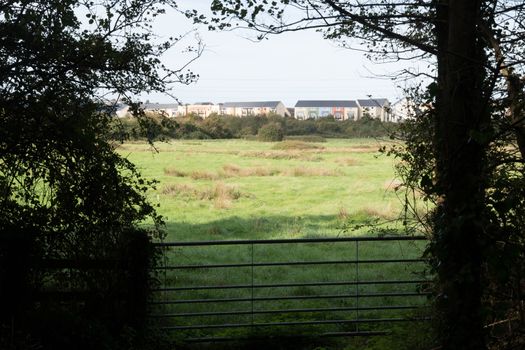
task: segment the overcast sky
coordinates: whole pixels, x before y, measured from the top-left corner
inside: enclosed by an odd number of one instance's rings
[[[194,30],[198,33],[206,47],[201,57],[190,66],[191,70],[200,76],[197,82],[188,86],[174,85],[172,93],[183,103],[190,103],[206,101],[210,102],[279,100],[284,102],[286,106],[293,107],[298,99],[352,99],[365,98],[369,95],[375,98],[388,98],[392,103],[402,96],[402,90],[398,86],[405,83],[384,78],[403,68],[400,64],[378,64],[368,61],[361,52],[340,48],[332,42],[323,39],[321,34],[311,31],[289,33],[273,36],[262,42],[253,42],[246,38],[255,38],[256,33],[236,31],[222,32],[209,32],[203,27],[194,27],[190,20],[172,10],[158,20],[155,26],[155,32],[162,37],[175,36]],[[195,42],[194,33],[190,33],[180,45],[167,53],[161,60],[168,65],[175,69],[190,57],[180,53],[182,48]],[[209,6],[210,0],[179,0],[179,8],[197,8],[204,12]],[[142,96],[143,100],[148,99],[152,102],[168,103],[175,102],[170,96],[156,94]]]

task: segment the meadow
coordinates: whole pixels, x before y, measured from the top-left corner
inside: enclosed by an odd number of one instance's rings
[[[167,241],[192,241],[373,236],[384,233],[387,227],[390,234],[404,234],[398,219],[403,215],[399,186],[394,174],[394,160],[377,151],[383,143],[369,139],[331,139],[326,142],[287,141],[276,143],[241,140],[175,140],[168,143],[155,143],[155,150],[145,143],[125,143],[118,148],[119,152],[138,166],[144,177],[158,179],[157,189],[149,192],[151,202],[159,203],[159,212],[166,219]],[[421,278],[413,273],[423,267],[419,264],[362,265],[358,271],[354,265],[284,266],[241,267],[237,268],[173,270],[162,274],[163,285],[183,289],[160,293],[157,300],[164,304],[156,312],[172,314],[238,312],[229,316],[207,315],[195,318],[174,316],[162,319],[164,326],[191,326],[195,324],[238,324],[288,321],[331,320],[386,317],[401,317],[406,310],[390,310],[385,314],[372,309],[377,306],[420,304],[425,300],[422,296],[408,301],[400,297],[352,297],[308,299],[316,295],[364,295],[371,293],[413,292],[415,285],[359,285],[344,282],[359,280],[366,281]],[[331,243],[284,246],[279,245],[190,247],[172,249],[164,256],[166,265],[185,265],[334,260],[372,259],[418,258],[422,254],[423,242],[380,242],[376,243],[361,243],[358,252],[354,243]],[[217,336],[246,335],[246,330],[212,329],[207,333],[186,331],[183,336]],[[230,288],[222,290],[199,289],[199,286],[264,285],[276,283],[292,285],[278,288]],[[260,298],[257,302],[200,303],[184,304],[180,300]],[[351,331],[359,327],[354,324],[329,324],[321,327],[325,331]],[[278,313],[274,310],[325,309],[346,307],[347,311]],[[277,301],[263,299],[277,296],[301,296],[307,299]],[[327,286],[299,285],[308,282],[336,282]],[[371,310],[359,314],[354,308],[358,305]],[[293,328],[307,333],[313,331],[307,326]],[[254,315],[242,313],[247,310],[260,311]]]
[[[334,139],[321,143],[306,143],[298,141],[286,141],[282,143],[270,143],[238,140],[172,141],[168,143],[155,143],[156,151],[145,143],[128,143],[120,146],[117,150],[138,166],[145,177],[159,179],[157,190],[150,193],[150,201],[160,204],[159,211],[165,218],[167,225],[167,241],[197,240],[296,238],[316,236],[343,236],[364,234],[364,229],[352,230],[356,225],[379,220],[384,222],[399,218],[402,213],[402,204],[395,190],[398,183],[394,177],[393,159],[379,153],[380,141],[368,139]]]

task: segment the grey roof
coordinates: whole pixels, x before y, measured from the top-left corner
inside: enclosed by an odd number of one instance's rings
[[[388,100],[384,98],[375,98],[373,99],[359,99],[357,100],[358,102],[361,107],[382,107],[388,104]]]
[[[295,107],[348,107],[352,108],[353,107],[358,107],[355,101],[353,100],[300,100],[296,103]]]
[[[282,102],[280,101],[261,101],[257,102],[226,102],[223,104],[223,108],[231,108],[235,107],[244,108],[260,108],[264,107],[273,108],[277,108],[278,104]]]
[[[150,110],[169,109],[174,109],[178,108],[179,104],[177,103],[163,103],[165,104],[157,103],[146,103],[148,104],[144,104],[143,107],[146,110]]]

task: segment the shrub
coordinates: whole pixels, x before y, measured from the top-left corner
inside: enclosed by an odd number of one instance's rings
[[[217,115],[213,115],[205,119],[201,124],[202,130],[206,133],[212,138],[217,139],[228,139],[233,137],[233,133],[226,124],[224,119]]]
[[[259,129],[258,135],[258,139],[261,141],[273,142],[282,141],[284,137],[283,129],[280,123],[274,122],[265,125]]]

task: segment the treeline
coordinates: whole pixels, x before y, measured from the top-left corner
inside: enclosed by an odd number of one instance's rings
[[[230,139],[234,138],[255,139],[266,141],[278,141],[285,137],[302,136],[306,135],[333,138],[351,138],[384,137],[396,130],[398,124],[378,120],[366,117],[356,121],[339,121],[330,116],[318,119],[299,120],[287,117],[284,118],[278,115],[238,117],[232,116],[212,115],[204,119],[196,115],[190,115],[186,117],[169,118],[158,114],[148,114],[139,118],[123,118],[115,119],[111,132],[114,139],[147,139],[151,140],[172,139]]]

